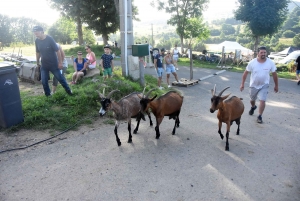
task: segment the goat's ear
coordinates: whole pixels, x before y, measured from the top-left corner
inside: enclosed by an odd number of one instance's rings
[[[141,97],[138,93],[137,96],[141,99],[142,99],[142,95]]]
[[[149,100],[152,101],[158,96],[156,95],[151,99]]]
[[[223,101],[224,100],[227,99],[230,94],[226,95],[221,97]]]

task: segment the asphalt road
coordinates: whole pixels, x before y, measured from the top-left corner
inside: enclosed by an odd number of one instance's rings
[[[36,200],[40,201],[59,200],[159,200],[163,201],[186,200],[258,200],[287,201],[300,200],[300,161],[299,112],[300,88],[295,81],[279,79],[279,93],[273,93],[273,82],[272,77],[266,108],[263,116],[264,124],[256,124],[257,110],[253,116],[247,115],[250,108],[248,89],[240,93],[239,88],[242,74],[227,71],[203,80],[193,87],[177,87],[184,95],[184,101],[181,112],[180,119],[181,123],[175,135],[171,134],[175,120],[164,119],[160,127],[161,135],[159,140],[155,139],[154,127],[149,127],[149,121],[141,122],[138,134],[133,135],[133,143],[127,143],[128,133],[126,124],[121,124],[119,128],[119,136],[123,145],[118,148],[113,131],[113,125],[100,124],[83,132],[66,133],[63,140],[58,140],[51,144],[45,143],[26,150],[4,153],[0,155],[0,200]],[[221,140],[218,131],[216,114],[209,113],[211,95],[210,90],[217,84],[217,93],[227,86],[231,87],[223,95],[230,93],[244,99],[245,111],[241,120],[240,136],[235,135],[237,127],[234,123],[231,128],[229,144],[230,151],[225,151],[225,140]],[[198,69],[194,70],[194,78],[204,78],[221,70]],[[180,78],[189,78],[189,69],[182,66],[178,72]],[[154,74],[153,68],[146,68],[146,73]],[[250,84],[248,75],[246,85]],[[223,134],[226,128],[223,123]]]

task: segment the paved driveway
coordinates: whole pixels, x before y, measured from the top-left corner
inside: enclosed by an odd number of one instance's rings
[[[40,201],[59,200],[171,200],[279,200],[300,200],[300,154],[299,127],[300,117],[299,112],[300,88],[295,81],[279,79],[279,88],[280,92],[276,94],[271,90],[274,86],[272,80],[265,112],[263,116],[264,124],[256,124],[257,110],[253,116],[247,115],[250,108],[247,89],[243,92],[238,91],[242,74],[225,71],[220,74],[204,80],[192,87],[184,88],[178,88],[184,95],[184,101],[180,118],[181,123],[175,135],[170,135],[174,124],[173,120],[164,119],[160,127],[161,135],[159,140],[155,139],[155,132],[153,127],[149,127],[149,121],[142,122],[137,135],[133,135],[133,143],[127,144],[128,133],[126,124],[121,124],[118,132],[123,146],[118,147],[115,138],[112,125],[95,124],[93,128],[88,128],[83,132],[72,132],[64,134],[65,139],[56,141],[51,144],[45,143],[33,148],[21,151],[8,152],[0,155],[0,200],[36,200]],[[221,140],[218,133],[216,113],[209,113],[211,95],[210,91],[216,83],[218,92],[227,86],[231,87],[224,94],[230,93],[244,99],[245,111],[242,117],[240,136],[235,135],[237,127],[234,123],[231,128],[229,144],[231,151],[225,151],[225,140]],[[220,70],[195,69],[194,78],[201,78]],[[178,72],[180,78],[189,78],[189,68],[182,67]],[[152,68],[146,68],[146,72],[154,71]],[[250,84],[248,78],[245,84]],[[222,131],[225,133],[225,124]]]

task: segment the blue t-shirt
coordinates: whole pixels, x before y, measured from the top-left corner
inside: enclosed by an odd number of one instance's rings
[[[77,71],[79,71],[83,69],[84,67],[84,65],[87,60],[84,58],[83,57],[83,62],[82,63],[78,63],[78,59],[76,58],[75,57],[74,62],[75,62],[77,67]]]
[[[103,61],[103,68],[111,68],[111,62],[113,59],[112,55],[104,54],[101,56],[101,58]]]
[[[44,68],[50,69],[54,69],[58,68],[58,60],[56,52],[58,51],[58,49],[57,45],[54,40],[51,36],[46,35],[46,38],[43,40],[37,39],[35,40],[36,52],[40,53],[42,66]]]
[[[164,59],[162,55],[158,54],[155,56],[155,59],[157,59],[157,67],[159,68],[163,68],[163,59]]]

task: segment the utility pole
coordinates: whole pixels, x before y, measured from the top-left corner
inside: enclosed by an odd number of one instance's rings
[[[121,0],[119,1],[120,21],[120,26],[121,42],[120,47],[121,45],[121,59],[122,75],[124,76],[128,76],[128,56],[133,54],[132,53],[133,37],[132,15],[132,1],[130,0]]]

